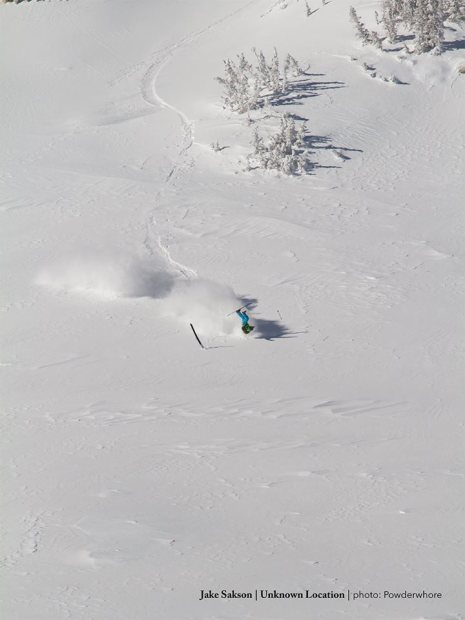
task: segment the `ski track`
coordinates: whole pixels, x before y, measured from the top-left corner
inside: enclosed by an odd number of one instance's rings
[[[170,110],[179,117],[182,133],[178,146],[178,152],[172,167],[167,175],[162,188],[159,189],[155,198],[156,210],[158,214],[162,206],[163,196],[170,184],[174,183],[176,177],[184,170],[193,166],[193,161],[187,161],[187,155],[194,142],[194,122],[188,119],[187,115],[180,109],[167,101],[161,95],[157,87],[157,81],[161,73],[168,65],[177,52],[192,44],[202,36],[223,23],[238,15],[250,6],[256,3],[256,0],[252,0],[245,5],[201,29],[182,38],[177,42],[163,49],[163,58],[154,61],[146,72],[142,79],[141,88],[142,96],[147,103],[160,108]],[[177,268],[184,277],[197,277],[196,271],[172,259],[169,252],[167,242],[162,241],[163,236],[171,236],[170,230],[174,224],[167,218],[167,223],[163,226],[164,232],[156,231],[156,241],[151,240],[152,230],[161,225],[160,219],[156,220],[152,215],[147,223],[147,233],[144,245],[151,255],[158,250],[167,259],[169,264]]]

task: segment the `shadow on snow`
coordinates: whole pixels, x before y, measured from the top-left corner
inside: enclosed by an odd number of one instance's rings
[[[305,99],[318,96],[324,91],[345,88],[345,83],[338,81],[312,81],[309,77],[321,77],[325,74],[312,74],[304,73],[305,78],[289,82],[289,93],[274,95],[269,96],[268,100],[272,106],[277,106],[295,104],[301,105]]]
[[[264,339],[270,341],[283,338],[292,338],[301,333],[307,333],[305,332],[292,332],[281,320],[265,319],[261,319],[254,316],[251,319],[251,323],[255,328],[253,333],[256,339]],[[240,297],[242,302],[247,309],[253,312],[259,302],[256,298]]]

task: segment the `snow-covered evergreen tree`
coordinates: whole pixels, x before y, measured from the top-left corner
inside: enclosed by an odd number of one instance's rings
[[[410,29],[414,28],[415,22],[415,13],[417,6],[417,0],[401,0],[393,5],[396,7],[396,8],[401,21]]]
[[[351,19],[354,24],[357,34],[358,38],[361,40],[363,45],[372,44],[380,48],[382,47],[382,38],[374,31],[370,31],[361,20],[354,7],[350,7],[349,15]]]
[[[419,53],[434,51],[440,54],[442,42],[444,38],[445,22],[449,21],[457,23],[465,21],[465,0],[382,0],[382,19],[377,18],[377,23],[383,24],[390,42],[396,42],[398,35],[398,30],[402,26],[415,35],[415,45],[414,52]],[[361,39],[363,44],[374,44],[380,47],[383,39],[376,32],[368,30],[355,10],[351,7],[350,15],[357,32],[357,36]]]
[[[232,110],[240,113],[244,113],[257,107],[260,93],[260,89],[258,81],[252,66],[246,59],[244,54],[239,54],[236,62],[229,59],[224,61],[225,69],[224,77],[216,77],[217,81],[224,86],[224,93],[223,98],[224,106]]]
[[[257,66],[256,73],[258,81],[262,89],[268,92],[267,94],[277,95],[286,92],[287,86],[286,63],[283,71],[281,71],[279,57],[276,48],[274,50],[274,54],[269,65],[264,54],[264,53],[253,48],[253,51],[257,60]]]
[[[465,0],[444,0],[444,7],[443,7],[445,19],[452,22],[459,23],[465,21]]]
[[[415,52],[422,53],[434,50],[440,52],[442,43],[444,36],[444,17],[441,0],[416,0],[416,6],[414,12],[414,23],[413,27],[415,34]]]
[[[304,70],[300,66],[297,60],[290,54],[288,54],[285,60],[284,71],[285,76],[288,77],[288,76],[297,77],[304,74]]]
[[[389,40],[392,44],[396,41],[397,37],[398,25],[401,18],[402,10],[403,0],[384,0],[382,8],[383,9],[382,18],[379,22],[384,24]]]
[[[224,88],[223,99],[224,107],[240,113],[244,113],[266,104],[267,99],[282,95],[289,91],[289,76],[295,77],[304,73],[296,59],[291,54],[287,55],[282,69],[276,48],[270,62],[268,62],[263,52],[252,49],[258,63],[254,67],[243,54],[237,55],[237,61],[229,60],[224,61],[224,76],[215,78]]]
[[[307,1],[305,1],[306,15],[308,17],[309,17],[319,9],[312,10]],[[324,5],[326,4],[326,0],[322,0],[322,4]]]
[[[254,151],[249,157],[249,165],[255,165],[261,168],[276,170],[285,174],[291,175],[301,173],[305,171],[308,163],[304,139],[306,128],[304,123],[300,128],[297,128],[294,119],[287,114],[283,114],[280,119],[280,127],[277,133],[272,136],[266,142],[255,128],[253,143]]]

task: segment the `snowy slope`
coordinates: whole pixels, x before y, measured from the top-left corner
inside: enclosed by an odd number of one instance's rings
[[[2,381],[3,507],[1,555],[4,617],[10,620],[217,620],[244,619],[457,620],[465,617],[463,550],[464,522],[463,359],[465,76],[456,70],[465,60],[462,31],[442,56],[408,57],[400,51],[383,55],[356,42],[344,0],[332,0],[307,19],[302,1],[288,0],[285,10],[273,0],[77,0],[66,2],[6,4],[0,7],[2,69],[1,176],[3,311]],[[224,59],[254,47],[296,56],[309,74],[282,109],[308,119],[314,166],[308,175],[290,178],[244,169],[253,131],[241,117],[222,110],[219,83]],[[199,599],[201,590],[381,593],[380,599]],[[255,333],[245,339],[230,312],[248,300]],[[441,599],[387,599],[383,591],[442,592]],[[353,5],[368,19],[377,3],[360,0]],[[194,322],[207,348],[199,348],[188,324]],[[271,116],[260,125],[272,131],[279,121]],[[217,141],[226,149],[214,153],[209,144]],[[394,74],[402,85],[382,81]],[[371,78],[362,63],[375,67]]]

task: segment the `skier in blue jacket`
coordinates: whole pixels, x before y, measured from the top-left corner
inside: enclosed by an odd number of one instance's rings
[[[254,327],[249,324],[249,317],[246,312],[245,309],[240,309],[236,311],[236,313],[241,320],[242,324],[242,328],[241,326],[242,331],[246,334],[250,333],[254,328]]]

